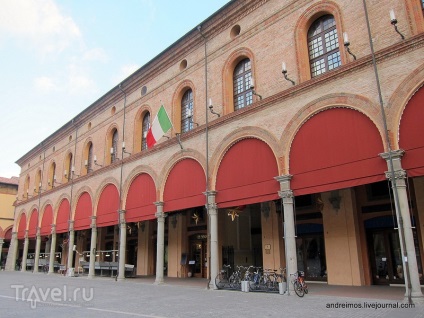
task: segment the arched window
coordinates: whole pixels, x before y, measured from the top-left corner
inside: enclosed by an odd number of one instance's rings
[[[141,150],[146,150],[147,148],[147,134],[149,130],[150,126],[150,113],[148,112],[147,111],[143,118],[142,125],[142,136],[141,141],[142,139],[141,146]]]
[[[41,188],[41,170],[38,170],[38,171],[35,178],[34,187],[34,191],[35,193],[39,193],[39,192]]]
[[[118,157],[117,158],[118,142],[118,132],[115,128],[112,135],[111,156],[111,163],[114,163]]]
[[[93,154],[93,145],[90,141],[88,148],[87,157],[87,173],[91,171],[92,171]]]
[[[30,181],[30,177],[29,174],[25,180],[24,187],[24,193],[22,195],[23,198],[29,198],[29,189]]]
[[[66,164],[64,171],[64,178],[67,183],[70,180],[72,171],[73,161],[73,157],[72,153],[69,153],[67,157]]]
[[[311,76],[314,77],[324,73],[340,66],[341,62],[338,37],[335,20],[332,15],[324,15],[314,22],[309,29],[308,34],[308,47],[310,64]]]
[[[193,129],[193,119],[192,121],[193,114],[193,94],[191,89],[188,89],[184,94],[181,101],[181,133],[187,132]]]
[[[56,179],[56,166],[55,162],[53,162],[50,167],[48,177],[48,189],[50,189],[54,188]]]
[[[233,75],[234,100],[234,110],[237,110],[249,105],[252,104],[253,98],[252,90],[250,86],[252,77],[251,70],[251,61],[247,58],[239,62],[235,68]]]

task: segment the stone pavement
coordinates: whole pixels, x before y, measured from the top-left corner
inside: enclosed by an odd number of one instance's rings
[[[275,294],[217,290],[207,290],[205,279],[176,279],[166,278],[164,284],[155,286],[153,277],[127,279],[118,283],[113,278],[98,277],[91,279],[84,277],[66,277],[55,274],[8,272],[1,271],[0,276],[0,317],[28,317],[34,315],[44,317],[147,317],[155,318],[204,317],[246,318],[251,317],[419,317],[424,317],[424,302],[415,301],[414,308],[386,308],[396,306],[404,306],[404,288],[375,286],[355,287],[329,286],[325,284],[310,284],[310,293],[301,299],[294,294],[288,296]]]

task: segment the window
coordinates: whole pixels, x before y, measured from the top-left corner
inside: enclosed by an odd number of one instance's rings
[[[54,188],[56,179],[56,166],[55,162],[53,162],[50,167],[49,171],[48,180],[48,188],[50,189]]]
[[[34,186],[34,191],[35,193],[39,193],[39,192],[41,188],[41,170],[38,170],[37,174],[36,174]]]
[[[69,153],[66,164],[65,169],[64,176],[66,183],[71,177],[73,161],[73,157],[72,153]]]
[[[91,170],[92,172],[93,152],[93,144],[90,142],[87,147],[87,153],[86,166],[87,172],[88,174]]]
[[[30,176],[27,176],[26,180],[25,178],[24,189],[23,198],[29,198],[29,190],[30,180]]]
[[[250,87],[252,74],[251,73],[251,63],[249,59],[245,59],[240,61],[235,68],[233,76],[234,100],[234,110],[237,110],[249,105],[252,104],[253,98],[252,90]]]
[[[148,112],[144,115],[142,123],[142,136],[141,141],[142,139],[141,146],[141,150],[145,150],[148,148],[147,145],[147,134],[149,130],[150,126],[150,113]]]
[[[118,133],[116,129],[115,129],[112,136],[112,140],[111,155],[111,163],[114,163],[117,159],[118,141]]]
[[[188,89],[184,94],[181,101],[181,133],[187,132],[193,129],[193,122],[192,118],[193,114],[193,94],[191,89]]]
[[[335,20],[332,15],[325,15],[316,20],[309,29],[308,34],[308,48],[310,63],[311,76],[314,77],[324,73],[340,66],[341,62],[339,47],[338,37]]]

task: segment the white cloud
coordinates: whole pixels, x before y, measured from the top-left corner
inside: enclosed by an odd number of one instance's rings
[[[71,17],[63,15],[53,0],[7,0],[1,2],[0,19],[0,40],[8,37],[15,40],[19,40],[28,46],[28,40],[40,53],[59,52],[70,46],[73,41],[80,39],[81,35],[80,31],[78,27]]]
[[[129,64],[121,66],[121,67],[118,74],[114,77],[113,81],[113,85],[122,81],[141,67],[137,64]]]
[[[67,82],[68,80],[67,86],[70,93],[77,93],[79,94],[87,92],[87,91],[96,90],[96,85],[92,79],[88,76],[82,67],[78,67],[75,63],[68,66],[69,72]]]
[[[83,60],[90,61],[98,61],[105,62],[109,60],[109,59],[105,51],[101,48],[95,48],[85,52],[83,56]]]
[[[34,83],[34,85],[37,91],[45,92],[49,92],[56,89],[57,88],[52,78],[46,77],[45,76],[41,77],[35,78]]]

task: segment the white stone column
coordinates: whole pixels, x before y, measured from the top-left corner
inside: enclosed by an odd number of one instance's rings
[[[159,284],[163,283],[164,279],[164,247],[165,225],[165,220],[166,216],[163,211],[164,202],[155,202],[156,208],[157,206],[157,211],[155,215],[157,219],[157,248],[156,271],[156,277],[155,284]]]
[[[210,269],[210,278],[209,287],[213,289],[217,289],[215,282],[215,278],[218,274],[219,270],[219,257],[218,234],[218,210],[217,205],[215,202],[216,191],[209,191],[204,194],[207,196],[207,205],[206,207],[209,215],[209,219],[210,223],[208,224],[209,228],[210,240],[210,265],[209,263]]]
[[[33,272],[35,273],[39,271],[39,260],[40,254],[41,242],[40,227],[37,227],[36,232],[36,247],[34,261],[34,265]]]
[[[287,285],[292,291],[293,286],[290,282],[290,275],[298,271],[297,265],[296,240],[295,236],[294,207],[294,197],[293,192],[290,187],[290,181],[293,175],[284,175],[274,178],[280,183],[280,187],[279,196],[283,199],[284,221],[283,226],[286,256],[287,280]]]
[[[5,270],[8,271],[15,271],[16,269],[16,262],[18,251],[18,246],[19,242],[17,238],[17,232],[12,232],[11,242],[10,242],[8,255],[7,257]]]
[[[125,278],[125,271],[126,249],[126,229],[125,210],[121,210],[119,211],[120,229],[120,234],[119,255],[119,264],[118,275],[117,280],[124,280]]]
[[[71,267],[72,269],[73,259],[73,247],[75,238],[74,225],[74,221],[70,220],[72,221],[68,221],[69,223],[69,228],[68,253],[68,254],[67,266],[68,272]]]
[[[29,239],[28,238],[28,230],[25,230],[24,243],[23,253],[21,265],[21,271],[24,272],[26,271],[26,267],[28,252]]]
[[[52,224],[51,234],[50,247],[49,269],[49,271],[48,273],[50,274],[54,273],[54,265],[55,257],[56,239],[56,225]]]
[[[0,263],[2,259],[1,256],[2,258],[2,251],[4,240],[3,238],[0,238]]]
[[[404,154],[404,150],[397,150],[391,152],[395,180],[393,181],[391,170],[391,166],[389,153],[383,153],[379,155],[387,161],[389,170],[386,174],[386,176],[391,182],[393,191],[397,191],[398,197],[398,204],[395,203],[397,220],[399,229],[398,230],[401,248],[406,290],[405,297],[408,297],[408,274],[409,274],[411,285],[411,298],[424,297],[421,291],[414,240],[411,223],[411,214],[409,208],[408,197],[405,180],[406,176],[406,171],[402,169],[401,162],[401,158]]]
[[[91,219],[91,235],[90,250],[89,269],[88,278],[94,278],[95,274],[95,265],[97,240],[97,231],[96,220],[96,216],[92,216]]]

